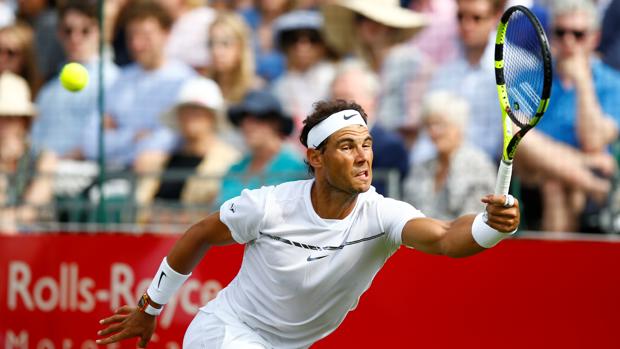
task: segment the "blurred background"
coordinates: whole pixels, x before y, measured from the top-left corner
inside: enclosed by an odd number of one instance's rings
[[[0,233],[7,234],[63,230],[179,232],[244,189],[309,177],[304,163],[305,149],[298,139],[303,120],[318,100],[334,98],[357,101],[368,112],[374,141],[375,188],[384,195],[405,200],[432,216],[448,219],[483,209],[478,197],[492,191],[501,150],[501,126],[493,72],[493,44],[498,18],[506,7],[518,4],[531,8],[544,26],[553,47],[554,79],[550,106],[541,123],[518,150],[511,192],[520,199],[523,211],[522,230],[614,234],[620,233],[620,193],[618,179],[620,101],[620,38],[615,34],[620,12],[620,1],[390,0],[235,0],[225,1],[189,0],[2,0],[0,4]],[[80,62],[90,73],[89,85],[79,92],[69,92],[60,85],[57,74],[67,62]]]

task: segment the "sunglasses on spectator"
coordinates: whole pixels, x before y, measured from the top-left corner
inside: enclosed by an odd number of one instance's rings
[[[91,34],[92,30],[90,27],[86,27],[80,28],[65,26],[62,30],[64,35],[68,37],[72,36],[73,33],[77,32],[81,34],[83,36],[87,36]]]
[[[288,47],[292,46],[305,39],[309,42],[314,45],[322,43],[322,40],[320,35],[317,31],[313,30],[292,30],[290,31],[284,31],[281,35],[281,42],[284,47]]]
[[[566,35],[572,35],[577,41],[581,40],[586,36],[587,32],[587,30],[571,30],[563,28],[554,28],[554,35],[559,38],[563,39]]]
[[[473,20],[474,23],[479,23],[491,17],[491,15],[486,15],[470,14],[460,11],[457,14],[457,20],[462,23],[465,19],[469,19]]]
[[[20,53],[20,51],[12,48],[2,47],[0,47],[0,55],[9,57],[10,59],[17,57]]]

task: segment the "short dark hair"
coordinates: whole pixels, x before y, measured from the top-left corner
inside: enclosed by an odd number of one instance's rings
[[[96,1],[92,0],[69,0],[62,3],[58,11],[58,18],[62,21],[69,11],[73,11],[77,12],[98,22],[98,10]]]
[[[174,20],[171,14],[160,4],[158,2],[151,0],[136,0],[126,7],[126,12],[124,18],[124,23],[126,25],[133,21],[140,20],[153,19],[157,20],[161,27],[167,31],[171,30]]]
[[[492,8],[494,13],[498,13],[503,12],[504,9],[506,5],[507,0],[487,0],[487,2],[491,4]],[[457,0],[457,4],[459,1],[463,1],[461,0]]]
[[[299,139],[303,146],[307,147],[307,141],[308,135],[311,129],[318,124],[329,117],[331,115],[340,111],[350,109],[358,111],[367,124],[367,115],[360,105],[352,101],[347,101],[338,99],[336,100],[328,100],[316,102],[313,106],[313,112],[309,115],[306,118],[303,122],[304,125],[301,131],[300,137]],[[328,137],[323,141],[315,148],[323,152],[325,149],[325,145],[328,141],[330,137]],[[313,174],[314,170],[307,162],[309,173]]]

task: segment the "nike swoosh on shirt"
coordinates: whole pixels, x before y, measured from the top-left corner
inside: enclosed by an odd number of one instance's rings
[[[315,257],[309,256],[307,257],[307,261],[309,262],[324,258],[328,256],[329,255],[323,255],[321,256]]]

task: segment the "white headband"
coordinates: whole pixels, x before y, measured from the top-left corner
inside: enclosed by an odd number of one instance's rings
[[[366,123],[358,111],[349,109],[338,112],[331,115],[313,127],[309,132],[307,140],[307,147],[310,149],[315,149],[326,139],[332,134],[345,127],[353,125],[361,125],[367,127]]]

